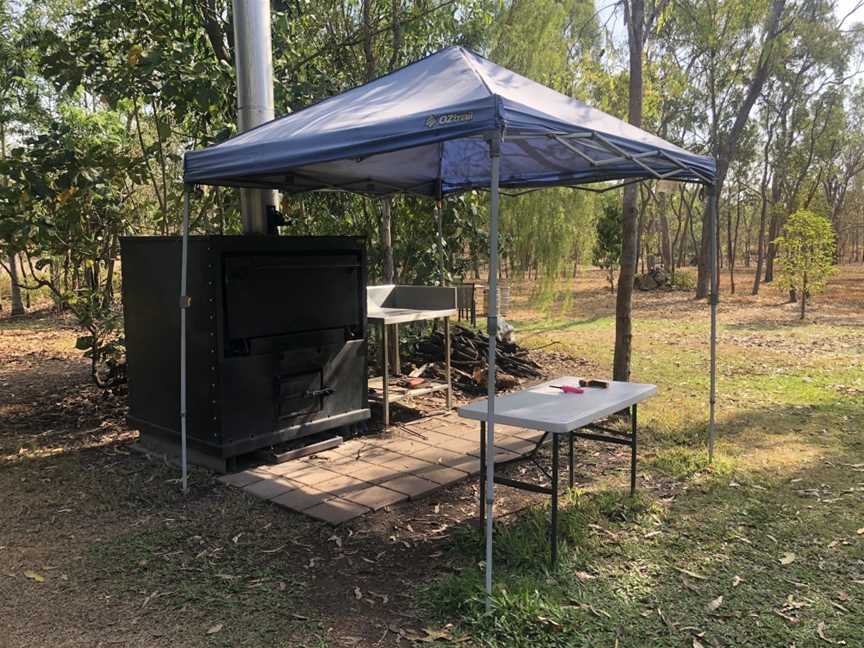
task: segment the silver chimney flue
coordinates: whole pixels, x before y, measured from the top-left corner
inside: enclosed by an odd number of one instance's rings
[[[235,60],[237,87],[238,130],[242,132],[274,119],[273,79],[271,39],[270,0],[233,0],[233,9]],[[264,234],[268,232],[267,207],[277,205],[277,195],[275,191],[241,189],[241,213],[245,234]]]

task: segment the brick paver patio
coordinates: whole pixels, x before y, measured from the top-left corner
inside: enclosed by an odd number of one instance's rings
[[[404,500],[417,498],[479,472],[479,426],[460,419],[454,411],[446,415],[423,419],[392,428],[390,434],[353,439],[336,448],[308,457],[270,466],[263,466],[220,477],[221,481],[262,499],[335,525]],[[529,453],[543,434],[538,432],[498,425],[496,429],[496,460],[512,459]]]

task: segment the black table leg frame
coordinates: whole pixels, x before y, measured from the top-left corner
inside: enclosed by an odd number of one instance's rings
[[[630,434],[617,432],[618,436],[603,435],[592,432],[582,432],[575,430],[567,434],[568,438],[569,488],[573,488],[575,481],[575,438],[580,437],[597,441],[614,443],[629,446],[631,451],[630,480],[630,496],[635,495],[636,485],[637,449],[637,405],[630,406]],[[552,434],[552,456],[551,489],[506,478],[500,478],[500,483],[514,488],[547,494],[551,496],[550,550],[552,567],[556,567],[558,555],[559,480],[560,434]],[[485,525],[487,512],[486,487],[486,421],[480,421],[480,522]],[[608,433],[616,431],[598,426],[587,426],[583,429],[593,429]],[[497,476],[493,481],[499,483]]]
[[[558,498],[559,457],[560,435],[554,433],[553,437],[552,460],[552,491],[550,543],[551,549],[551,563],[553,567],[556,565],[558,553],[558,538],[557,534],[558,520]]]

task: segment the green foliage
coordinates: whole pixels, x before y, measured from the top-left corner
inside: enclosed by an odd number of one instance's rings
[[[665,475],[679,479],[687,479],[700,474],[709,474],[721,476],[727,476],[732,473],[733,463],[729,458],[715,455],[713,464],[709,463],[707,451],[703,449],[698,449],[679,446],[672,446],[660,450],[647,462],[653,469]]]
[[[423,597],[427,608],[438,620],[460,618],[464,629],[470,630],[471,636],[489,646],[571,646],[574,636],[572,632],[580,626],[578,607],[562,602],[564,585],[548,567],[548,506],[534,505],[522,512],[516,521],[496,522],[495,545],[496,586],[491,599],[491,611],[486,613],[482,568],[474,568],[439,579],[424,590]],[[587,494],[577,490],[566,494],[559,511],[559,538],[561,542],[558,573],[584,568],[584,556],[591,547],[591,528],[609,524],[638,523],[649,513],[656,516],[659,512],[656,505],[641,495],[634,498],[615,490]],[[472,529],[463,533],[453,548],[462,558],[482,555],[483,533]]]
[[[804,318],[805,306],[807,298],[824,290],[827,278],[834,272],[835,237],[830,221],[823,216],[807,210],[800,210],[789,216],[784,226],[782,235],[774,241],[779,250],[780,276],[780,286],[789,290],[794,290],[801,300],[801,318]]]
[[[607,276],[610,286],[610,290],[614,290],[614,272],[619,267],[622,251],[623,233],[622,235],[623,210],[620,204],[607,199],[603,204],[601,215],[596,224],[596,238],[593,249],[593,263],[607,271]]]
[[[61,107],[57,117],[46,125],[45,132],[27,138],[0,165],[0,171],[8,181],[0,189],[0,240],[16,251],[26,252],[30,268],[29,285],[49,287],[59,304],[71,310],[90,335],[80,337],[77,345],[91,361],[93,378],[100,384],[107,384],[99,377],[106,369],[112,383],[122,352],[119,333],[122,328],[119,308],[114,301],[114,266],[119,250],[119,236],[130,229],[140,212],[127,203],[130,186],[141,180],[141,168],[124,136],[123,122],[118,114],[107,111],[95,113],[71,105]],[[60,268],[68,270],[62,280]]]
[[[696,286],[696,278],[693,273],[685,270],[678,269],[670,276],[670,284],[673,288],[681,290],[692,291]]]

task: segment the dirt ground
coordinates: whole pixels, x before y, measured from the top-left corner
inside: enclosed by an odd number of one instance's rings
[[[73,349],[77,331],[65,317],[44,310],[18,319],[0,321],[0,646],[396,646],[431,638],[429,618],[422,604],[424,587],[433,579],[465,568],[447,549],[463,535],[470,534],[476,510],[477,485],[466,482],[335,528],[259,501],[220,484],[205,470],[193,470],[189,495],[179,493],[177,470],[133,451],[137,433],[125,425],[124,393],[105,393],[90,384],[87,362]],[[807,323],[828,326],[841,333],[801,345],[796,343],[797,313],[773,287],[765,288],[760,296],[725,297],[719,312],[725,324],[720,347],[732,358],[721,371],[734,377],[735,355],[751,349],[790,354],[822,353],[829,363],[852,344],[860,352],[861,317],[864,312],[864,269],[846,269],[832,281],[828,293],[816,299]],[[587,271],[540,310],[528,287],[514,286],[514,313],[523,341],[545,347],[550,373],[571,363],[604,376],[611,363],[611,347],[586,349],[565,334],[575,325],[607,321],[598,340],[607,339],[615,305],[601,272]],[[707,309],[687,292],[636,294],[634,318],[658,324],[638,330],[634,373],[651,374],[650,346],[665,343],[678,330],[701,336]],[[598,446],[580,455],[576,476],[582,487],[625,480],[624,452]],[[517,515],[534,498],[501,491],[500,513]],[[663,497],[684,487],[678,481],[654,477],[641,486]],[[509,471],[540,478],[527,463],[510,467]],[[749,294],[748,275],[742,271],[738,288]],[[704,399],[704,394],[687,394],[676,397]]]

